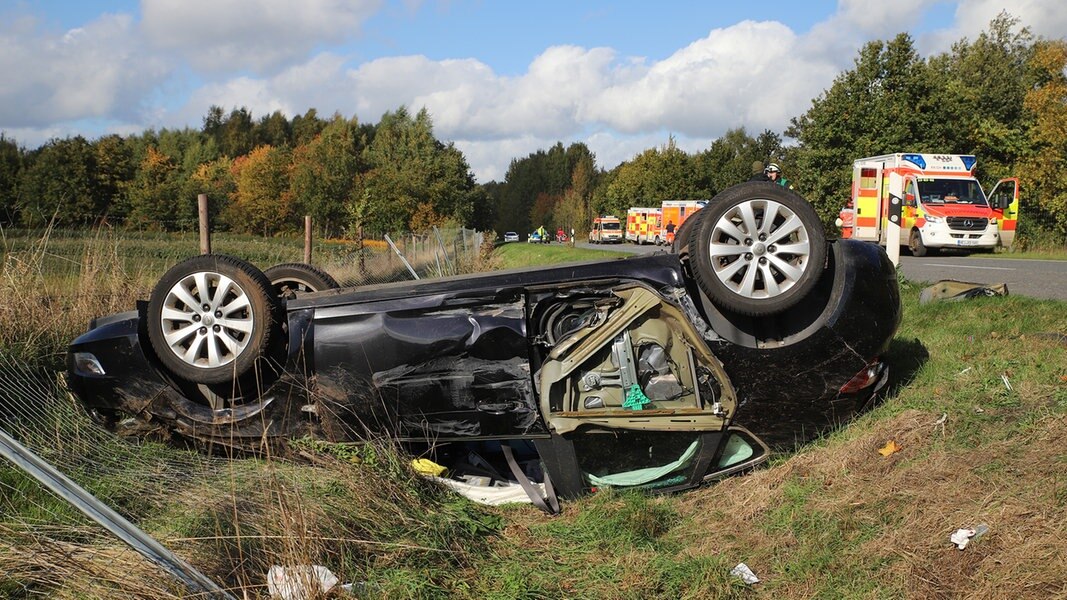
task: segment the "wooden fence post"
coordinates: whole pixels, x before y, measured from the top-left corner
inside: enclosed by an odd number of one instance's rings
[[[312,255],[312,217],[306,214],[304,219],[305,223],[304,250],[304,258],[303,262],[306,264],[310,264]]]
[[[200,254],[211,254],[210,228],[208,206],[208,199],[206,194],[198,194],[198,201],[199,232],[200,244]]]

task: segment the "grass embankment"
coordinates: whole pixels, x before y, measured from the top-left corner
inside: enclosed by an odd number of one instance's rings
[[[918,306],[918,287],[906,286],[904,322],[888,356],[895,377],[885,401],[869,413],[755,473],[675,497],[649,498],[627,494],[605,494],[569,504],[562,518],[548,519],[527,509],[510,511],[506,531],[465,575],[475,597],[616,597],[933,598],[1041,598],[1062,596],[1067,586],[1067,403],[1067,322],[1064,303],[1015,297]],[[961,552],[948,542],[953,530],[987,523],[991,531]],[[763,582],[749,588],[727,574],[739,561],[748,564]],[[886,458],[877,451],[892,440],[902,449]]]
[[[374,594],[386,597],[542,598],[705,598],[710,597],[839,598],[1058,597],[1067,589],[1067,328],[1064,303],[1012,297],[918,306],[918,287],[904,287],[904,323],[887,356],[894,377],[883,403],[858,419],[751,474],[671,498],[607,492],[565,505],[564,515],[551,519],[526,506],[490,510],[444,494],[411,475],[389,447],[364,453],[325,455],[313,444],[299,448],[315,466],[284,461],[219,461],[154,443],[137,445],[102,436],[84,421],[52,428],[50,451],[87,484],[201,569],[255,597],[269,563],[326,564],[345,581],[366,581]],[[0,592],[15,597],[41,593],[70,597],[163,596],[182,593],[150,566],[131,567],[133,553],[85,525],[18,475],[0,465],[0,574]],[[605,256],[556,245],[509,244],[496,252],[507,267]],[[82,267],[90,280],[73,287],[118,294],[124,278]],[[960,552],[947,542],[955,528],[989,524],[990,532]],[[750,588],[728,574],[729,569],[743,560],[763,581]],[[129,573],[157,573],[144,590],[133,589]],[[23,318],[28,335],[55,324]],[[877,452],[891,440],[902,449],[886,458]],[[78,314],[67,329],[79,332],[86,318]],[[8,311],[0,324],[8,328],[19,315]],[[100,264],[90,251],[78,265]],[[4,382],[26,376],[3,370]],[[39,399],[27,384],[25,402]]]

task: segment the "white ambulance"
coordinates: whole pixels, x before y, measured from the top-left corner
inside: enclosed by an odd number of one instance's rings
[[[914,256],[924,256],[933,249],[948,248],[976,250],[1010,246],[1013,240],[1018,216],[1019,187],[1017,178],[1001,180],[988,197],[973,174],[977,159],[970,155],[899,153],[860,159],[854,162],[851,202],[842,212],[838,223],[842,230],[842,237],[873,241],[887,245],[891,222],[899,223],[899,239],[892,243],[908,247]]]

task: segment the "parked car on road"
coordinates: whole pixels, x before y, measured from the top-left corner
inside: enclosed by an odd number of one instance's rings
[[[265,440],[303,436],[352,441],[383,432],[401,441],[441,446],[491,442],[530,451],[566,498],[602,486],[674,490],[692,487],[765,460],[767,446],[742,428],[746,415],[768,413],[786,420],[841,397],[868,395],[886,375],[880,360],[901,318],[896,273],[880,247],[850,240],[826,241],[817,216],[805,200],[781,186],[755,183],[728,189],[679,229],[674,253],[341,289],[330,280],[304,277],[307,292],[278,287],[258,268],[233,257],[205,254],[177,264],[160,279],[148,301],[125,313],[97,319],[68,349],[69,386],[93,416],[111,426],[130,416],[150,421],[180,436],[254,449]]]
[[[504,234],[504,242],[519,242],[519,235],[515,232],[509,231]]]

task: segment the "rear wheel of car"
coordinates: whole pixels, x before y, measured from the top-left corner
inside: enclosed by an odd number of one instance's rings
[[[265,270],[264,274],[269,280],[277,296],[283,297],[291,293],[302,292],[316,292],[340,287],[339,283],[327,272],[312,265],[304,263],[286,263],[273,266]]]
[[[760,316],[780,312],[800,301],[816,284],[825,266],[827,244],[821,222],[810,204],[793,191],[772,183],[753,182],[735,185],[721,193],[702,209],[700,221],[689,234],[689,254],[694,276],[699,286],[717,306],[743,315]]]
[[[148,309],[148,334],[153,350],[165,367],[176,377],[195,383],[212,384],[233,381],[252,370],[258,359],[265,356],[275,336],[280,334],[280,308],[269,279],[253,265],[233,257],[222,255],[202,255],[187,260],[171,268],[159,281],[152,292]]]

